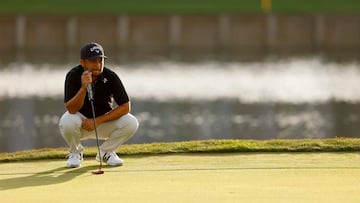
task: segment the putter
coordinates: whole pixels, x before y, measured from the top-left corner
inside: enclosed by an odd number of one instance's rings
[[[96,123],[94,108],[93,100],[90,100],[92,109],[93,118],[94,126],[95,130],[96,138],[97,147],[100,158],[100,162],[98,171],[94,171],[91,173],[96,174],[103,174],[104,172],[105,171],[101,170],[102,166],[102,158],[100,152],[99,142],[97,130]]]
[[[96,138],[97,147],[100,158],[100,162],[98,171],[94,171],[91,173],[96,174],[104,174],[104,172],[105,171],[101,170],[102,166],[102,158],[100,153],[99,140],[97,130],[96,123],[96,119],[94,105],[93,100],[94,100],[93,96],[92,85],[90,84],[88,84],[87,89],[89,101],[90,101],[92,109],[92,113],[93,119],[94,127]],[[87,71],[87,69],[84,70]]]

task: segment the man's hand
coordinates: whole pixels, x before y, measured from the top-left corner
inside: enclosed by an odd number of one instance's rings
[[[93,83],[92,82],[92,73],[87,70],[85,71],[84,71],[81,77],[81,80],[82,86],[86,88],[88,85],[89,84]]]
[[[82,129],[84,129],[88,131],[93,131],[95,129],[94,124],[94,123],[93,119],[90,119],[86,118],[88,119],[83,119],[82,122]]]

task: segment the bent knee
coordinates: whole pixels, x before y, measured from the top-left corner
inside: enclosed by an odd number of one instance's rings
[[[124,126],[127,130],[135,132],[138,128],[139,127],[139,123],[136,117],[130,114],[127,114],[125,115],[120,118],[118,123],[123,126],[125,123],[125,126]]]
[[[64,130],[66,131],[67,130],[78,128],[80,128],[82,123],[82,121],[79,115],[75,114],[71,114],[67,112],[61,117],[59,124],[59,127]]]

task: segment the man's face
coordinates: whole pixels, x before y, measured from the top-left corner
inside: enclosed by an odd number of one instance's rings
[[[80,61],[81,65],[85,68],[87,68],[89,72],[91,72],[93,76],[97,77],[98,76],[102,73],[104,65],[104,58],[98,58],[94,60],[82,59]]]

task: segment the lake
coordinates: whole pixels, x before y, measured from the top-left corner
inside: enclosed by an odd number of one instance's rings
[[[215,61],[209,60],[189,62],[166,60],[132,63],[121,63],[117,64],[107,61],[105,65],[118,73],[131,97],[132,103],[132,112],[140,121],[139,132],[127,143],[142,143],[211,139],[288,139],[344,137],[359,137],[360,125],[360,70],[359,63],[352,60],[339,62],[326,60],[319,57],[295,57],[283,59],[265,59],[258,61]],[[65,73],[77,63],[41,63],[22,62],[4,64],[0,70],[0,140],[0,152],[10,152],[37,148],[66,146],[59,132],[57,125],[60,117],[65,110],[63,103],[63,86]],[[95,141],[84,141],[84,145],[94,145]]]

